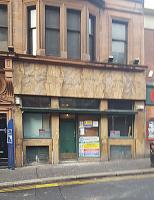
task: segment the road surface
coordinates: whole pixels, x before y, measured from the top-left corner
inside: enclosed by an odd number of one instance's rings
[[[31,186],[32,189],[25,187],[20,188],[18,187],[6,190],[0,190],[0,200],[122,200],[120,199],[129,200],[154,200],[154,175],[144,175],[136,176],[109,178],[97,179],[76,181],[59,183],[58,185],[55,184],[37,185],[37,187]]]

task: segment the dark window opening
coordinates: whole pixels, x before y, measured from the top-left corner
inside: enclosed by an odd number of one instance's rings
[[[28,7],[28,52],[29,54],[36,55],[36,8],[35,6],[33,7]]]
[[[8,51],[8,17],[7,6],[5,5],[0,5],[0,51]]]
[[[0,69],[6,68],[5,67],[5,59],[3,60],[4,59],[0,59]]]
[[[95,28],[96,24],[96,18],[94,16],[90,15],[89,18],[89,49],[90,61],[94,61],[95,59],[95,41],[96,27]]]
[[[46,53],[47,55],[60,56],[60,9],[56,7],[46,6],[45,9],[45,26],[46,32],[45,30],[46,40],[45,38],[46,44]]]
[[[128,35],[127,31],[127,27],[128,27],[127,23],[125,23],[113,20],[112,23],[112,55],[114,59],[114,63],[125,64],[127,63],[127,39],[128,41],[127,36],[128,38],[127,33]]]
[[[67,13],[67,48],[68,58],[76,59],[80,59],[81,57],[81,15],[80,11],[73,10],[69,10],[68,8]]]
[[[26,148],[26,161],[28,164],[37,163],[48,163],[49,159],[49,147],[47,146],[37,146],[39,147],[30,146],[32,147],[28,146]]]
[[[133,110],[133,105],[134,105],[133,101],[127,100],[109,100],[108,103],[108,109],[112,109],[125,110]]]
[[[122,115],[124,116],[120,115],[121,116],[115,115],[111,115],[113,116],[109,116],[108,121],[108,129],[109,137],[111,138],[128,137],[133,137],[134,125],[134,116],[128,115]]]
[[[91,99],[81,99],[65,98],[61,98],[59,99],[60,107],[63,108],[72,108],[87,109],[99,109],[100,100],[99,102],[99,100]]]
[[[40,96],[42,97],[38,96],[23,96],[22,99],[22,106],[25,107],[41,107],[46,108],[50,107],[51,103],[50,101],[51,101],[50,97],[46,97]]]

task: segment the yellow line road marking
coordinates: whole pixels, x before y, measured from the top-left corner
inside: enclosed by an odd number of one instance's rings
[[[0,189],[0,193],[14,192],[17,191],[29,190],[34,189],[49,188],[61,186],[81,185],[92,184],[107,182],[115,181],[132,180],[139,179],[150,178],[154,178],[154,174],[147,174],[143,175],[139,175],[123,176],[112,177],[100,178],[96,178],[80,180],[69,181],[53,183],[43,184],[39,184],[29,185],[23,186],[11,187]]]

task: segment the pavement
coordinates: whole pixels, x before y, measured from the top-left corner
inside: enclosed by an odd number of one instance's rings
[[[124,176],[146,174],[154,174],[154,168],[151,168],[150,159],[148,158],[143,158],[145,159],[125,160],[112,161],[92,162],[67,162],[56,165],[47,164],[28,166],[20,168],[16,168],[15,170],[5,169],[0,169],[0,188],[12,187],[28,185],[37,184],[42,184],[55,182],[66,181],[76,180],[83,179],[100,178],[107,177]]]

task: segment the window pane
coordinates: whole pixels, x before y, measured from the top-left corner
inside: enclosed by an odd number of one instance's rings
[[[95,22],[94,17],[90,16],[89,19],[89,34],[92,35],[94,34],[94,24]]]
[[[112,39],[120,40],[124,40],[125,42],[126,38],[126,25],[125,24],[115,23],[113,21],[112,26]]]
[[[8,32],[7,28],[0,28],[0,50],[3,51],[7,51],[8,41]]]
[[[80,33],[72,32],[68,32],[67,44],[68,46],[68,57],[71,58],[76,59],[80,59]]]
[[[56,30],[47,30],[46,28],[46,54],[48,55],[52,55],[59,56],[60,54],[60,32]]]
[[[94,61],[94,45],[93,36],[89,36],[89,52],[91,62],[93,59]]]
[[[127,115],[129,116],[110,116],[108,120],[109,126],[109,136],[113,138],[124,137],[132,137],[133,135],[133,120],[134,118],[135,117]]]
[[[46,9],[46,27],[49,28],[54,28],[59,29],[60,25],[60,12],[59,8],[51,7],[47,6]]]
[[[24,138],[50,138],[50,115],[48,114],[32,113],[24,113],[24,122],[23,120],[24,126]]]
[[[61,108],[73,108],[88,109],[99,109],[100,100],[99,102],[99,100],[81,99],[65,98],[60,98],[59,103]]]
[[[112,41],[112,54],[114,58],[114,62],[116,63],[120,63],[122,64],[126,63],[126,52],[125,48],[126,50],[125,44],[124,42],[114,41]]]
[[[24,114],[24,137],[27,138],[35,138],[39,137],[39,129],[42,129],[42,115],[40,114],[39,114],[28,113]]]
[[[35,55],[36,55],[36,29],[33,29],[32,32],[32,54]]]
[[[68,9],[67,18],[67,27],[69,30],[73,30],[80,31],[81,28],[80,25],[81,27],[80,23],[81,25],[80,18],[80,12],[79,11],[69,10]]]
[[[30,12],[30,28],[35,28],[36,26],[36,9],[31,9]]]
[[[79,135],[82,136],[99,136],[99,117],[97,115],[91,116],[93,115],[79,115],[78,117],[78,121]]]
[[[31,96],[26,96],[22,97],[22,105],[25,107],[47,107],[45,108],[50,107],[50,97],[44,97],[40,96],[42,97],[38,96],[37,97]]]
[[[133,101],[125,100],[109,100],[108,103],[108,108],[111,109],[115,109],[113,110],[117,109],[120,110],[118,109],[123,110],[133,110]]]
[[[33,55],[36,55],[36,45],[37,41],[35,40],[37,40],[36,35],[36,8],[34,7],[28,7],[28,52]]]
[[[7,6],[3,5],[0,5],[0,28],[2,26],[7,27],[8,23],[7,10]]]

